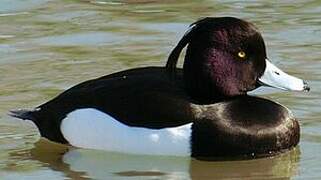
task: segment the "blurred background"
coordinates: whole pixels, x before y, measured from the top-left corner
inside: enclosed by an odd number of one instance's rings
[[[163,179],[297,179],[321,178],[321,101],[320,97],[321,91],[321,0],[308,0],[262,1],[257,0],[241,1],[180,0],[176,1],[166,0],[104,0],[0,0],[0,7],[0,179]],[[261,31],[266,42],[269,59],[280,68],[288,73],[307,80],[311,87],[310,93],[298,93],[277,91],[267,88],[259,89],[253,93],[281,103],[291,109],[300,122],[302,130],[301,142],[296,149],[278,156],[260,159],[239,161],[209,162],[187,158],[127,155],[93,150],[76,149],[40,140],[37,129],[31,123],[19,121],[8,116],[7,112],[11,109],[36,107],[74,85],[83,81],[130,68],[146,66],[163,66],[166,62],[169,53],[191,23],[205,16],[235,16],[254,23]]]

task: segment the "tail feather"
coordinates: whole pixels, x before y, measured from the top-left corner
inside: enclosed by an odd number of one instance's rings
[[[10,115],[10,116],[24,120],[28,120],[35,121],[36,119],[33,114],[34,114],[34,111],[26,110],[22,109],[20,110],[11,110],[8,115]]]
[[[68,143],[67,141],[62,134],[61,130],[60,129],[60,119],[55,117],[56,116],[51,116],[47,114],[44,117],[42,113],[43,113],[42,109],[38,108],[32,110],[18,109],[20,110],[13,110],[9,111],[8,115],[17,118],[24,120],[31,120],[37,126],[41,136],[53,141],[61,143]]]

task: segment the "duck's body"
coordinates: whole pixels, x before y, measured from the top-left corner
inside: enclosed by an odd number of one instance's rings
[[[150,67],[127,70],[84,82],[73,87],[32,111],[13,111],[11,115],[19,118],[33,121],[39,129],[41,135],[55,142],[65,143],[80,147],[139,154],[148,154],[202,157],[218,157],[252,155],[263,156],[292,148],[298,143],[300,134],[299,125],[288,109],[281,105],[262,98],[247,96],[245,92],[257,88],[259,83],[283,89],[296,90],[309,90],[305,82],[286,74],[267,61],[266,57],[264,41],[253,25],[239,19],[226,17],[227,18],[206,18],[195,23],[185,35],[172,52],[167,63],[166,67]],[[183,69],[177,69],[176,65],[179,53],[189,43]]]
[[[101,80],[93,80],[67,91],[33,111],[29,111],[17,114],[20,118],[32,120],[37,126],[42,136],[56,142],[65,143],[78,147],[137,154],[186,156],[201,157],[221,157],[238,156],[242,157],[251,156],[265,156],[277,153],[282,150],[289,149],[299,142],[299,124],[288,109],[281,105],[266,99],[249,96],[244,96],[206,105],[191,103],[180,88],[173,88],[171,96],[176,95],[177,99],[166,99],[166,95],[162,96],[160,91],[154,91],[143,100],[134,98],[124,98],[122,104],[117,100],[118,107],[133,108],[133,111],[118,111],[111,108],[102,109],[101,103],[109,104],[104,99],[94,98],[101,97],[99,93],[91,96],[90,100],[82,101],[82,94],[89,95],[89,87],[82,89],[86,83],[99,82]],[[73,92],[79,92],[76,104],[75,97],[68,94],[78,95]],[[170,114],[176,114],[176,118],[168,119]],[[155,117],[151,113],[150,109],[155,109]],[[142,102],[142,108],[136,106]],[[259,133],[264,136],[258,138]],[[111,94],[119,91],[110,91]],[[159,108],[164,106],[166,102],[166,108]],[[169,101],[174,103],[170,106]]]
[[[172,87],[171,82],[166,78],[159,81],[158,85],[152,83],[148,86],[148,81],[142,77],[135,79],[136,73],[130,73],[126,72],[116,73],[122,76],[112,75],[83,83],[63,93],[56,98],[40,106],[33,111],[24,112],[18,116],[24,119],[31,119],[37,126],[42,136],[56,142],[65,143],[78,147],[138,154],[185,156],[201,157],[256,156],[264,156],[276,153],[283,149],[289,149],[298,143],[300,130],[298,123],[287,108],[269,100],[250,96],[243,96],[212,104],[193,104],[181,89],[176,86]],[[128,79],[137,80],[136,83],[145,81],[145,88],[133,90],[139,96],[135,96],[131,93],[121,91],[124,87],[131,88],[133,81],[124,81]],[[163,68],[143,68],[130,71],[145,72],[163,73]],[[105,87],[101,84],[111,84],[115,80],[120,87],[109,90]],[[163,93],[160,89],[153,89],[162,84],[169,85]],[[98,91],[96,83],[100,84],[103,91]],[[98,98],[109,92],[106,99]],[[128,111],[116,111],[121,108],[128,109]],[[257,134],[265,134],[258,139]],[[173,98],[168,100],[168,94]],[[174,119],[169,115],[175,115]],[[127,78],[122,77],[125,73]]]
[[[26,112],[25,119],[35,119],[34,121],[39,128],[41,135],[53,141],[67,143],[60,131],[61,121],[70,113],[77,110],[85,108],[93,108],[105,113],[113,117],[125,125],[136,127],[143,127],[155,129],[180,126],[193,121],[193,116],[190,107],[191,102],[184,91],[180,72],[177,73],[177,79],[174,83],[166,72],[165,68],[159,67],[146,67],[148,68],[133,69],[116,73],[84,82],[64,92],[50,101],[38,107],[33,111]]]
[[[111,116],[128,126],[144,127],[157,129],[167,127],[173,127],[185,124],[190,122],[187,97],[180,85],[174,84],[166,74],[165,69],[160,67],[152,67],[148,68],[134,69],[120,72],[84,82],[66,91],[50,101],[40,106],[34,111],[29,114],[36,119],[35,123],[41,128],[41,135],[53,141],[64,143],[67,142],[59,131],[60,124],[63,118],[68,114],[78,109],[87,108],[94,108]],[[186,111],[182,110],[185,106]],[[52,131],[57,130],[57,132]]]

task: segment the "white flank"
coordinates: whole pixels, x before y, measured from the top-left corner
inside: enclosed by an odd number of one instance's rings
[[[191,125],[192,123],[172,128],[155,129],[151,129],[139,127],[131,127],[123,124],[107,114],[92,108],[85,109],[76,110],[68,114],[61,124],[61,131],[66,140],[72,145],[78,147],[103,150],[118,152],[135,154],[156,155],[189,156],[190,154],[190,147]]]

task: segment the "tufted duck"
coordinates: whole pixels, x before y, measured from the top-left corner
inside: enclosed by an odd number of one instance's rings
[[[11,115],[18,118],[32,121],[38,128],[42,136],[56,142],[68,144],[78,147],[89,148],[128,153],[143,154],[206,157],[265,156],[287,150],[297,145],[299,141],[300,132],[299,123],[287,108],[279,104],[263,98],[248,96],[247,92],[264,85],[286,90],[309,91],[307,83],[285,73],[272,64],[267,58],[264,40],[254,25],[241,19],[230,17],[208,17],[193,23],[169,56],[166,67],[149,67],[126,70],[81,83],[67,90],[51,100],[30,111],[24,110],[11,111]],[[183,68],[175,68],[181,51],[188,44]]]

